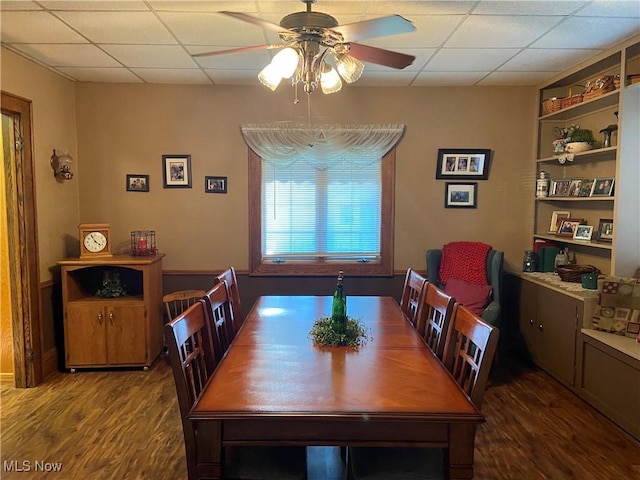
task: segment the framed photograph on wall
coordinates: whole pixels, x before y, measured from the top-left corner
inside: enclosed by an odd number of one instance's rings
[[[613,238],[613,232],[614,228],[613,219],[600,219],[599,222],[598,230],[596,234],[596,240],[602,242],[612,242]]]
[[[436,179],[476,180],[484,180],[488,179],[491,149],[439,149],[437,162]]]
[[[593,226],[589,225],[578,225],[575,229],[573,237],[573,240],[587,241],[591,240],[593,230]]]
[[[227,194],[227,177],[213,176],[205,176],[205,193],[218,193]]]
[[[126,174],[126,190],[134,192],[149,192],[149,175],[133,174]]]
[[[191,159],[190,155],[162,155],[163,169],[163,184],[164,188],[192,188]]]
[[[445,185],[445,208],[477,208],[477,183],[457,183],[447,182]]]

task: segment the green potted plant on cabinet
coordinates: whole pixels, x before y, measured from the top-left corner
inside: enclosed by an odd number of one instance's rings
[[[569,138],[566,144],[565,151],[571,153],[576,153],[585,151],[590,150],[595,142],[592,131],[589,129],[582,129],[578,128],[571,133]]]

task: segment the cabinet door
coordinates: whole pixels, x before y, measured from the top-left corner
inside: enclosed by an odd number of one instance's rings
[[[66,310],[65,331],[66,367],[101,365],[105,364],[107,359],[105,330],[106,326],[105,311],[102,304],[78,304],[70,303]]]
[[[537,363],[546,370],[571,386],[574,386],[575,365],[576,331],[577,327],[578,311],[582,304],[579,300],[555,291],[545,289],[539,292],[537,305],[538,321],[538,331],[539,337],[537,355]]]
[[[522,281],[520,291],[519,320],[520,331],[523,337],[529,353],[534,362],[537,362],[537,334],[538,330],[537,317],[537,303],[538,291],[540,287],[528,281]]]
[[[107,333],[108,355],[108,363],[112,365],[138,365],[145,364],[146,358],[146,341],[145,308],[143,303],[139,305],[131,305],[121,306],[115,305],[107,307]]]

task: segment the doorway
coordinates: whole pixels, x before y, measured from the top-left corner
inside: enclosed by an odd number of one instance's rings
[[[23,388],[33,387],[42,382],[41,319],[41,309],[35,192],[35,184],[32,142],[32,116],[31,101],[3,92],[1,96],[3,163],[3,190],[6,207],[6,223],[3,217],[1,231],[7,246],[7,255],[4,259],[8,268],[7,276],[10,292],[10,315],[13,354],[13,372],[15,386]],[[3,309],[3,324],[6,319]]]

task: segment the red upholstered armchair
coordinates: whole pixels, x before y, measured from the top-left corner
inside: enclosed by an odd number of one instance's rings
[[[503,270],[503,252],[495,250],[487,245],[486,261],[482,262],[486,271],[482,274],[486,276],[482,283],[486,283],[484,290],[489,296],[486,302],[481,302],[478,298],[482,296],[483,286],[478,283],[473,283],[466,285],[454,276],[447,279],[450,289],[440,276],[443,253],[443,249],[431,249],[426,252],[427,281],[433,283],[454,297],[464,305],[466,296],[469,302],[474,302],[477,308],[482,303],[481,307],[477,311],[486,322],[500,328],[501,299]],[[464,263],[459,268],[466,272]]]

